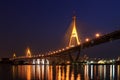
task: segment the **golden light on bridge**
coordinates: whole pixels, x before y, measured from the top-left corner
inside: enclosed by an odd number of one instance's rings
[[[27,48],[27,49],[26,53],[27,51],[26,57],[31,57],[31,53],[30,48]]]
[[[66,47],[66,49],[69,49],[69,47]]]
[[[74,47],[72,46],[80,45],[80,41],[79,40],[77,31],[76,26],[76,16],[74,16],[73,19],[72,24],[73,22],[72,28],[72,32],[70,36],[69,47]],[[76,41],[75,42],[75,40],[76,40]]]
[[[13,57],[14,58],[16,58],[16,54],[14,52]]]
[[[61,52],[61,49],[59,49],[59,52]]]
[[[87,42],[91,40],[88,38],[85,39],[86,43]]]
[[[53,51],[53,54],[55,54],[55,51]]]
[[[96,38],[100,37],[100,35],[101,34],[97,33],[95,35]]]
[[[64,49],[63,47],[62,51],[66,50]]]
[[[58,51],[55,52],[58,53]]]

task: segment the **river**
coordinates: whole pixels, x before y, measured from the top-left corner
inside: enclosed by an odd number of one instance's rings
[[[4,64],[0,64],[0,80],[120,80],[120,65],[86,65],[88,64],[83,65],[79,64],[69,65],[14,65]]]

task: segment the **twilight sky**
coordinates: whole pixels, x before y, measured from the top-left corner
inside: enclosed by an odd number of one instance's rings
[[[32,54],[35,54],[47,52],[50,50],[54,50],[59,48],[64,47],[64,37],[67,30],[72,20],[74,10],[77,17],[77,27],[80,34],[80,38],[84,39],[86,37],[93,37],[96,32],[103,34],[107,33],[120,29],[120,0],[1,0],[0,3],[0,57],[11,57],[14,52],[19,56],[20,55],[25,55],[25,51],[28,46],[31,48]],[[120,56],[120,40],[116,41],[111,42],[87,49],[82,51],[82,54],[87,54],[91,57],[98,57],[113,58],[119,56]]]

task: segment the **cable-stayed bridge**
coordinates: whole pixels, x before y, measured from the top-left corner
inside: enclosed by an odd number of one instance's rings
[[[78,61],[81,51],[82,50],[86,48],[97,46],[97,45],[102,44],[113,41],[120,39],[120,30],[117,30],[107,34],[102,35],[98,34],[95,35],[97,36],[92,39],[87,38],[85,42],[81,43],[79,39],[76,27],[76,18],[74,15],[73,19],[72,23],[73,23],[72,27],[72,31],[70,37],[68,46],[64,48],[54,51],[51,51],[45,54],[31,55],[30,49],[28,47],[27,51],[27,55],[23,56],[18,56],[17,58],[15,54],[14,53],[12,60],[16,62],[19,61],[26,61],[26,60],[35,64],[38,63],[36,64],[43,63],[50,63],[48,62],[52,63],[55,62],[66,63],[67,61],[71,62],[75,62]]]

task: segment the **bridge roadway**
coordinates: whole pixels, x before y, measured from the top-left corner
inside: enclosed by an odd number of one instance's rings
[[[73,58],[72,57],[70,53],[73,53],[78,51],[78,52],[77,56],[75,60],[77,60],[79,58],[80,52],[81,50],[87,48],[95,46],[101,44],[108,42],[109,42],[120,39],[120,30],[118,30],[113,32],[97,37],[98,38],[94,38],[90,40],[87,42],[85,42],[77,46],[71,47],[67,47],[57,51],[54,51],[54,52],[42,55],[38,55],[29,57],[19,57],[15,58],[15,60],[24,59],[39,59],[37,58],[41,59],[51,57],[57,57],[55,58],[60,57],[64,58],[62,57],[67,58],[63,56],[69,55],[69,58]]]

